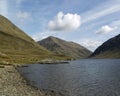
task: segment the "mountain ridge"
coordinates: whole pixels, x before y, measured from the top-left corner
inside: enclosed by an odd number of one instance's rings
[[[0,31],[2,31],[8,34],[22,38],[28,41],[28,40],[31,41],[35,41],[33,39],[24,32],[14,24],[9,20],[5,17],[1,15],[0,16]],[[21,35],[22,35],[22,36],[21,37]]]

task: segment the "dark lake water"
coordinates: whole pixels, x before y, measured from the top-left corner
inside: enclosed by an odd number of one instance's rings
[[[30,67],[23,67],[19,69],[21,72],[30,82],[32,84],[40,89],[52,90],[60,92],[67,94],[66,96],[120,96],[120,59],[81,59],[83,60],[71,61],[70,64],[54,64],[50,65],[46,64],[42,65],[43,64],[32,64],[28,66]]]

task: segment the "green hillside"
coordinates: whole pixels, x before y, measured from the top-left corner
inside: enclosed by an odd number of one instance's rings
[[[0,16],[0,63],[8,63],[6,62],[11,63],[31,63],[39,61],[42,59],[47,58],[53,58],[57,59],[61,58],[61,57],[54,54],[49,51],[41,46],[37,43],[30,37],[17,27],[10,21],[6,18],[2,16]]]

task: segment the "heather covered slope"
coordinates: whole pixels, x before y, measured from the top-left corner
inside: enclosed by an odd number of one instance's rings
[[[69,42],[52,36],[49,37],[40,41],[38,41],[38,43],[49,50],[53,52],[61,55],[70,56],[72,58],[85,58],[91,54],[91,52],[89,50],[82,46],[78,44],[73,42]]]
[[[17,27],[10,21],[6,18],[0,15],[0,63],[7,63],[5,62],[14,63],[30,63],[38,61],[45,58],[51,58],[49,57],[56,58],[60,58],[60,57],[54,54],[41,46],[37,43],[30,37]]]
[[[89,57],[103,58],[120,58],[120,34],[110,39],[105,42],[95,50],[95,52]]]

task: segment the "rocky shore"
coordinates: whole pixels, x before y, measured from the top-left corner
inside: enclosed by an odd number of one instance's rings
[[[28,85],[27,83],[19,73],[13,65],[0,65],[0,96],[65,96],[60,93],[56,93],[53,91],[44,91],[36,89]]]
[[[45,60],[41,60],[41,61],[37,63],[40,64],[61,64],[70,63],[67,61],[63,60],[59,60],[47,59],[43,59]]]

